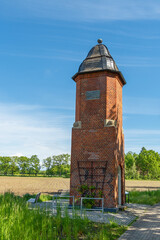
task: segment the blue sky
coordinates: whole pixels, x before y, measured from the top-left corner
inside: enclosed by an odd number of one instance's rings
[[[71,143],[71,130],[75,114],[75,83],[71,78],[77,71],[80,64],[84,59],[91,48],[97,44],[97,39],[102,38],[127,82],[123,89],[123,124],[125,136],[125,152],[134,151],[138,153],[142,147],[160,152],[160,27],[160,0],[149,1],[134,0],[103,0],[95,1],[83,0],[79,1],[67,0],[0,0],[0,7],[0,155],[23,155],[30,156],[36,153],[41,159],[55,154],[70,153]]]

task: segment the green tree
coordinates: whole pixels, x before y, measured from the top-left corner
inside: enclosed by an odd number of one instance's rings
[[[36,156],[38,155],[32,155],[30,159],[30,163],[32,171],[35,175],[36,177],[39,172],[41,167],[40,166],[40,161],[38,157]]]
[[[53,162],[52,169],[53,172],[56,172],[57,175],[61,176],[68,173],[69,170],[70,172],[70,155],[68,154],[60,154],[62,155],[53,156],[52,159]]]
[[[43,160],[43,165],[42,166],[46,168],[46,175],[52,175],[52,158],[50,157],[47,158]]]
[[[138,168],[140,172],[142,177],[145,179],[156,179],[160,177],[160,157],[159,153],[156,152],[152,150],[147,150],[143,147],[138,157],[137,158],[136,162],[137,168]]]
[[[16,156],[14,156],[10,158],[10,171],[13,176],[15,174],[13,173],[19,172],[18,163],[17,164],[18,157]]]
[[[11,158],[9,157],[0,157],[0,170],[2,174],[7,175],[9,172],[10,168],[10,164]]]
[[[17,164],[18,162],[18,166],[20,170],[21,175],[22,174],[24,174],[28,173],[30,165],[30,161],[29,158],[28,158],[25,156],[20,156],[22,157],[18,157]]]
[[[130,151],[130,153],[129,151],[126,155],[125,153],[125,171],[126,179],[136,179],[138,178],[138,174],[136,166],[136,159],[138,155],[137,154]]]

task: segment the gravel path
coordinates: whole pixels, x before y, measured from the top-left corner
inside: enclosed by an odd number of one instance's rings
[[[81,216],[81,214],[80,210],[76,210],[76,214],[82,217],[82,218],[85,216],[89,219],[94,222],[105,223],[115,222],[120,225],[126,225],[126,226],[130,224],[135,220],[138,218],[136,217],[143,215],[147,210],[149,206],[145,205],[133,204],[127,204],[127,210],[123,211],[119,211],[118,213],[105,213],[103,214],[99,211],[85,211]],[[39,206],[40,208],[44,208],[50,211],[54,214],[56,214],[56,210],[53,210],[52,201],[48,201],[48,202],[39,203],[36,205],[34,206]],[[71,217],[72,217],[72,210],[68,208],[68,212]]]
[[[120,212],[114,214],[112,213],[106,213],[102,214],[101,212],[95,211],[87,211],[85,212],[85,216],[89,218],[90,220],[95,222],[106,223],[115,222],[119,224],[120,225],[129,225],[133,222],[133,223],[128,229],[119,239],[120,240],[160,240],[160,204],[154,205],[154,206],[135,204],[127,204],[127,209],[124,211],[118,211]],[[52,202],[42,202],[44,203],[39,203],[37,204],[38,206],[49,210],[52,214],[56,214],[56,210],[55,209],[53,213]],[[81,215],[80,211],[78,210],[75,212],[83,218],[84,214]],[[68,208],[69,215],[72,217],[72,210]]]

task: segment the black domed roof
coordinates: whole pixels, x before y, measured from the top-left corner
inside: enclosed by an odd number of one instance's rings
[[[126,83],[115,62],[109,52],[108,48],[103,44],[101,39],[99,39],[98,42],[99,44],[93,47],[89,52],[86,58],[81,64],[77,73],[73,77],[73,79],[79,74],[92,72],[97,71],[108,70],[120,73],[122,78],[123,78],[123,84],[125,84]]]
[[[109,51],[106,46],[102,44],[97,44],[99,45],[94,46],[89,52],[86,58],[82,63],[79,68],[78,72],[82,72],[100,70],[110,70],[119,71],[118,68],[115,63],[109,52]]]

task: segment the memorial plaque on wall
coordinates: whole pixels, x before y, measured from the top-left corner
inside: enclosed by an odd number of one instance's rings
[[[86,91],[86,100],[89,100],[100,99],[100,90],[96,90],[92,91]]]

